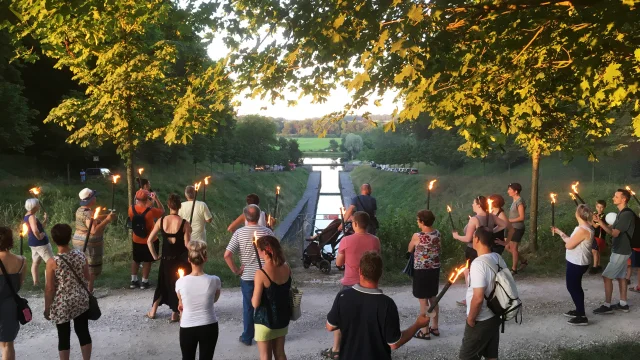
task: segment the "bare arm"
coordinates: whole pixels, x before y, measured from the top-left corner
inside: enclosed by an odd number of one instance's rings
[[[480,312],[484,298],[484,293],[486,288],[482,287],[483,288],[473,288],[473,296],[471,300],[470,306],[469,313],[467,317],[467,324],[472,327],[474,327],[476,322],[477,317]]]
[[[523,222],[525,219],[525,208],[523,204],[519,204],[517,210],[518,208],[518,217],[516,218],[509,219],[509,220],[511,223],[516,222]]]
[[[251,301],[252,305],[254,309],[259,307],[261,303],[261,298],[264,286],[264,276],[262,272],[260,271],[256,271],[256,273],[254,277],[254,288],[253,295]]]
[[[454,239],[458,240],[462,242],[467,243],[471,242],[473,238],[473,234],[478,226],[476,218],[471,218],[468,223],[467,227],[466,228],[466,232],[464,236],[459,235],[457,231],[454,231],[453,234]]]
[[[400,340],[393,344],[390,344],[390,349],[395,350],[399,348],[410,340],[411,340],[414,335],[420,328],[427,326],[429,322],[429,318],[425,315],[419,315],[415,322],[410,327],[403,331]]]
[[[355,212],[356,208],[354,205],[350,205],[347,210],[345,214],[344,215],[344,220],[345,222],[349,221],[351,217]]]
[[[413,235],[408,246],[408,252],[413,252],[416,246],[419,242],[419,238],[418,234],[413,234]]]
[[[161,209],[164,213],[165,209],[164,206],[161,201],[160,201],[156,195],[154,195],[153,198],[155,202],[157,208]]]
[[[188,247],[188,245],[190,241],[192,232],[192,228],[189,222],[185,222],[184,229],[184,244],[187,249]]]
[[[343,266],[345,263],[345,254],[343,253],[339,253],[337,257],[335,262],[336,266]]]
[[[214,301],[214,303],[218,301],[220,297],[221,293],[221,291],[222,290],[218,289],[215,294]]]
[[[229,232],[233,232],[237,229],[245,222],[245,218],[244,214],[242,214],[239,216],[228,226],[227,231]]]
[[[98,222],[100,223],[96,224],[93,225],[95,225],[92,229],[91,233],[94,234],[98,234],[104,231],[104,229],[108,224],[112,222],[115,215],[111,212],[110,214],[106,216],[104,220]]]
[[[238,268],[236,265],[233,258],[233,254],[230,250],[225,250],[224,257],[224,259],[230,269],[233,273],[237,275],[241,275],[244,267]]]
[[[30,215],[28,219],[29,225],[30,228],[35,237],[39,240],[43,240],[45,236],[45,234],[40,232],[37,226],[37,223],[35,215]]]
[[[160,230],[161,223],[161,219],[159,219],[154,226],[148,237],[147,244],[150,252],[153,258],[153,259],[157,260],[159,257],[155,250],[153,243],[158,240],[157,239],[157,235]],[[185,233],[185,237],[186,239],[186,235]]]
[[[20,277],[20,282],[21,286],[23,285],[26,277],[26,273],[25,268],[27,268],[27,262],[26,257],[22,256],[23,262],[24,260],[24,264],[22,267]]]
[[[618,237],[620,234],[620,230],[616,229],[614,229],[605,222],[600,222],[600,226],[605,232],[613,237]]]
[[[566,235],[567,234],[557,228],[552,228],[556,234],[560,236],[565,243],[565,248],[570,250],[574,249],[583,241],[585,241],[590,238],[590,234],[587,230],[580,228],[570,237]]]
[[[55,271],[57,267],[54,259],[50,258],[46,264],[45,276],[46,280],[45,293],[45,306],[44,304],[45,310],[46,318],[48,318],[48,314],[55,295],[56,290]]]

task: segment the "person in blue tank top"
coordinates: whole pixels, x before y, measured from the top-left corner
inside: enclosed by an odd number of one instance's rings
[[[45,211],[42,222],[36,216],[41,207],[38,199],[34,198],[26,200],[25,205],[26,213],[23,220],[28,226],[28,244],[31,250],[32,256],[32,260],[31,272],[34,286],[39,286],[39,273],[38,268],[41,263],[46,263],[53,255],[52,248],[47,235],[44,230],[43,222],[45,225],[48,219]]]

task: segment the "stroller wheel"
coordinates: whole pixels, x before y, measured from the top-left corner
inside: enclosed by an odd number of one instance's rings
[[[331,266],[330,262],[326,260],[322,260],[319,264],[319,268],[322,273],[326,274],[330,273],[330,270]]]
[[[307,261],[303,261],[303,266],[306,270],[307,269],[310,267],[311,263]]]

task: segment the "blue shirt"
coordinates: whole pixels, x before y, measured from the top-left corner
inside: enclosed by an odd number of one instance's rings
[[[36,218],[37,226],[38,230],[46,236],[41,240],[37,239],[35,235],[32,231],[31,227],[29,223],[29,217],[35,215],[26,215],[23,220],[27,225],[28,231],[28,246],[33,247],[41,246],[49,244],[49,240],[48,237],[44,231],[44,228],[41,222]]]

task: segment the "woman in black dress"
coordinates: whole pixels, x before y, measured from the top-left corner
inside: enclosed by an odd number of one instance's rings
[[[494,194],[489,197],[489,201],[492,201],[492,214],[505,221],[508,221],[508,218],[506,214],[503,209],[505,202],[504,198],[498,194]],[[500,229],[494,232],[495,240],[495,244],[492,248],[492,251],[501,255],[504,251],[506,244],[507,244],[505,230],[500,228],[493,228],[496,229]]]
[[[191,225],[177,214],[181,206],[181,200],[179,196],[175,194],[170,194],[168,202],[168,206],[170,210],[170,214],[159,219],[156,223],[148,238],[148,245],[151,253],[155,260],[161,259],[159,270],[158,281],[154,296],[154,301],[151,309],[145,316],[151,319],[155,319],[158,306],[165,304],[169,306],[173,312],[171,318],[170,322],[178,322],[180,319],[178,308],[179,302],[175,289],[176,282],[179,278],[178,270],[182,268],[185,276],[191,272],[191,266],[188,261],[187,256],[188,253],[187,246],[190,240],[191,232]],[[154,240],[159,231],[162,235],[162,257],[158,256],[153,246]]]

